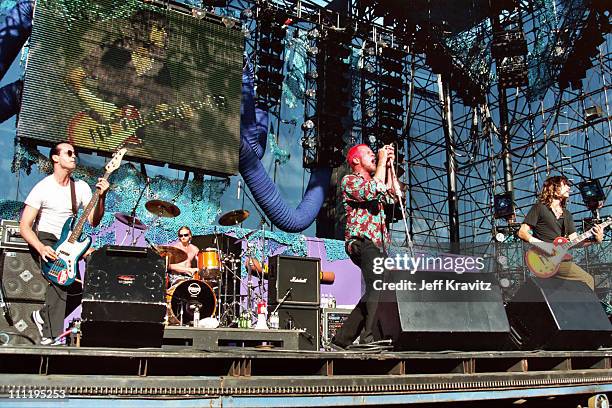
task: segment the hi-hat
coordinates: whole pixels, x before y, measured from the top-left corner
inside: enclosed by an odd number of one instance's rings
[[[160,200],[151,200],[145,203],[145,207],[149,212],[157,216],[170,218],[175,217],[179,215],[181,211],[177,206],[172,203]]]
[[[142,230],[146,230],[148,227],[137,218],[130,215],[126,213],[119,212],[115,212],[114,216],[119,222],[135,229]]]
[[[187,253],[179,248],[173,246],[163,245],[159,245],[155,247],[155,248],[162,257],[168,257],[168,264],[174,264],[179,263],[185,261],[188,257]]]
[[[248,218],[249,214],[248,210],[239,209],[241,210],[234,210],[229,212],[222,215],[219,220],[219,224],[223,226],[229,226],[236,225],[241,223]]]

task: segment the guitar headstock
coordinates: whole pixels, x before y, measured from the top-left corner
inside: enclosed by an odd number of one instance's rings
[[[107,173],[110,173],[114,171],[119,168],[120,165],[123,158],[127,151],[127,148],[123,147],[116,151],[113,155],[113,156],[110,161],[106,164],[105,169]]]

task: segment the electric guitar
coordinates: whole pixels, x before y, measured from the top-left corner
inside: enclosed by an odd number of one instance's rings
[[[552,254],[547,254],[542,250],[534,246],[527,251],[525,255],[525,260],[528,267],[531,272],[538,277],[543,278],[548,278],[553,276],[557,273],[561,262],[571,260],[571,256],[568,251],[576,245],[594,235],[592,229],[589,230],[578,236],[571,241],[564,237],[557,237],[553,242],[554,249]],[[604,228],[612,224],[612,217],[607,217],[599,224]]]
[[[81,257],[89,248],[91,244],[91,237],[86,237],[80,241],[80,238],[84,224],[93,208],[97,205],[99,198],[99,191],[97,188],[90,201],[83,211],[82,214],[75,224],[75,217],[70,217],[65,223],[62,229],[61,235],[57,243],[52,246],[58,257],[55,261],[43,261],[42,266],[42,272],[47,278],[58,285],[67,286],[76,281],[78,262]],[[115,153],[110,161],[106,164],[105,169],[104,179],[108,179],[112,172],[119,168],[121,161],[127,150],[126,148],[121,148]]]
[[[112,114],[112,118],[109,122],[99,123],[91,117],[86,111],[77,112],[69,122],[67,128],[68,141],[78,146],[93,149],[101,149],[112,150],[127,143],[137,145],[143,143],[136,135],[136,131],[141,128],[174,119],[187,119],[192,117],[195,111],[208,107],[214,107],[215,102],[211,97],[203,101],[195,101],[188,103],[182,102],[175,105],[159,105],[146,114],[141,113],[136,107],[129,105],[123,107]]]

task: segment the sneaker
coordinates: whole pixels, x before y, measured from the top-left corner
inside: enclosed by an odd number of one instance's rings
[[[40,345],[48,346],[49,345],[53,345],[54,341],[52,338],[42,337],[40,343]]]
[[[44,320],[43,320],[39,310],[36,310],[32,312],[31,317],[32,320],[36,326],[38,330],[39,334],[41,338],[45,338],[43,332],[43,330]]]

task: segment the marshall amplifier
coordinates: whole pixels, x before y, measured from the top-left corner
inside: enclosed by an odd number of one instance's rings
[[[320,258],[299,257],[277,255],[269,258],[270,271],[268,285],[268,304],[279,304],[286,295],[283,305],[306,306],[312,306],[319,307],[320,301]]]
[[[165,289],[165,261],[151,249],[130,247],[105,246],[92,254],[88,263],[84,280],[82,311],[82,345],[87,346],[146,347],[161,347],[164,318],[166,314]]]

